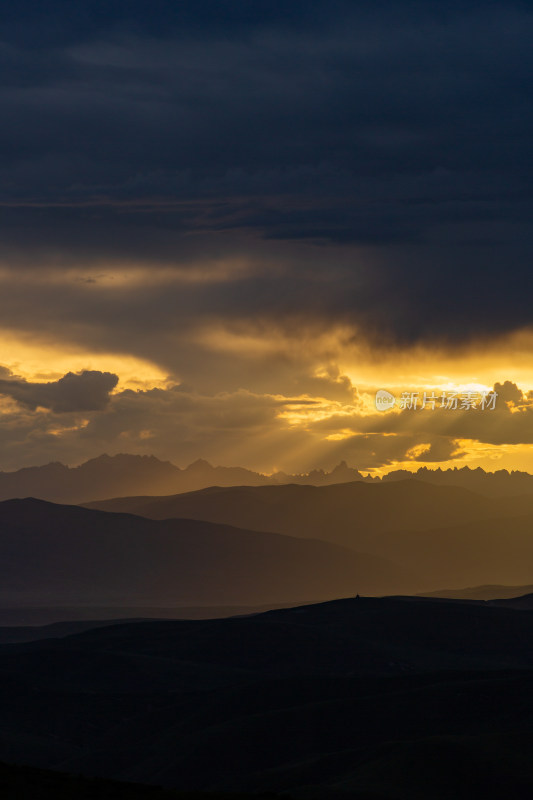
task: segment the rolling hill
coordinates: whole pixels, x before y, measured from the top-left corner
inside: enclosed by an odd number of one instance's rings
[[[89,506],[114,511],[126,511],[158,520],[178,516],[240,526],[248,529],[273,531],[296,536],[311,536],[394,561],[410,574],[418,575],[424,593],[447,586],[451,589],[488,584],[506,584],[529,585],[533,576],[533,516],[532,499],[527,496],[515,498],[488,498],[457,487],[435,486],[412,480],[380,484],[352,483],[322,487],[303,486],[212,488],[197,492],[161,498],[132,497],[94,503]]]
[[[445,800],[504,796],[519,800],[530,797],[533,787],[530,752],[533,741],[533,614],[479,603],[402,598],[359,598],[224,620],[185,622],[142,622],[105,627],[60,639],[0,646],[1,759],[80,774],[161,785],[187,791],[286,792],[295,797],[407,800]]]
[[[224,800],[277,800],[273,794],[197,793],[188,792],[184,793],[171,790],[164,790],[160,787],[90,778],[76,775],[18,765],[0,764],[0,790],[5,800]],[[291,800],[285,796],[280,800]]]
[[[380,532],[395,530],[422,530],[522,514],[533,513],[533,498],[526,496],[515,498],[487,498],[465,489],[447,486],[437,486],[413,480],[378,484],[355,482],[321,487],[292,485],[257,487],[212,487],[195,492],[159,497],[139,496],[119,498],[88,503],[86,507],[109,511],[132,513],[154,519],[182,518],[199,519],[256,530],[271,531],[296,536],[310,536],[351,546],[356,542],[368,543]]]
[[[409,578],[388,561],[317,540],[296,538],[275,534],[243,530],[228,526],[190,520],[155,521],[125,514],[113,514],[72,506],[62,506],[31,499],[0,502],[0,606],[54,605],[137,606],[221,605],[255,605],[348,596],[358,593],[380,594],[405,590]]]

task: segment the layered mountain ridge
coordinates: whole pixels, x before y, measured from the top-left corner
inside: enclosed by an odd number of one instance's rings
[[[199,459],[183,469],[168,461],[162,461],[154,456],[126,454],[109,455],[104,454],[74,467],[55,462],[40,466],[26,467],[13,472],[0,472],[0,500],[31,496],[57,503],[83,503],[128,495],[167,495],[194,491],[213,486],[259,486],[289,484],[320,486],[352,482],[356,481],[377,484],[415,479],[427,483],[445,486],[458,486],[490,497],[526,494],[533,495],[533,476],[526,472],[500,470],[490,474],[481,469],[460,468],[430,470],[424,466],[414,473],[403,470],[393,471],[382,477],[366,475],[342,462],[329,472],[322,469],[316,469],[304,474],[290,474],[282,472],[266,475],[240,467],[212,466],[207,460]]]

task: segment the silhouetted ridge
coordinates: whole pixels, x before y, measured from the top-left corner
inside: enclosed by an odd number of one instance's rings
[[[474,602],[361,597],[225,620],[121,623],[57,639],[0,647],[0,696],[3,724],[0,757],[80,774],[162,785],[188,791],[268,791],[288,793],[295,798],[382,798],[448,800],[494,797],[530,798],[533,787],[531,752],[533,741],[533,614]]]
[[[462,487],[490,497],[525,494],[533,495],[533,477],[527,473],[501,471],[486,473],[479,468],[473,470],[467,467],[446,470],[421,468],[415,473],[402,470],[392,472],[382,478],[366,476],[343,461],[329,472],[319,469],[303,474],[290,475],[281,471],[268,476],[240,467],[213,466],[204,459],[198,459],[186,468],[181,469],[168,461],[161,461],[154,456],[121,454],[112,456],[104,454],[72,468],[57,462],[38,467],[27,467],[14,472],[0,472],[0,500],[30,495],[56,502],[81,503],[129,495],[158,495],[188,492],[212,486],[277,486],[286,484],[320,486],[357,482],[373,484],[382,484],[408,480],[416,480],[435,485]]]
[[[386,483],[356,482],[319,487],[291,485],[256,487],[216,487],[172,496],[119,498],[90,504],[90,508],[133,513],[154,519],[183,517],[233,525],[252,530],[273,531],[292,536],[321,539],[394,561],[408,574],[418,576],[418,587],[411,592],[430,592],[446,586],[451,589],[488,584],[528,585],[532,579],[533,549],[533,497],[486,497],[461,487],[432,485],[413,479]]]
[[[73,506],[57,505],[32,498],[0,502],[0,606],[39,605],[161,606],[196,605],[260,605],[349,595],[359,590],[381,595],[391,590],[401,591],[410,580],[388,560],[354,552],[340,546],[312,539],[304,540],[275,533],[251,531],[233,526],[183,518],[164,521],[155,521],[125,513],[115,514]]]

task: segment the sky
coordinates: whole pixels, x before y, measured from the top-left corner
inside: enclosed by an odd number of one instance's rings
[[[0,34],[0,470],[56,461],[74,465],[103,452],[149,453],[183,466],[200,457],[217,464],[244,466],[264,472],[330,469],[340,461],[377,475],[395,468],[474,466],[533,470],[532,151],[533,8],[528,1],[300,0],[65,1],[22,0],[3,9]],[[384,388],[397,398],[390,410],[377,411],[374,394]],[[492,391],[495,407],[481,407]]]

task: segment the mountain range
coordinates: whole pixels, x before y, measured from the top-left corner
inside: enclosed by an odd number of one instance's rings
[[[0,501],[0,608],[21,613],[56,610],[61,623],[41,628],[0,628],[0,761],[69,773],[65,775],[0,765],[0,788],[7,796],[50,797],[149,797],[179,788],[183,800],[256,796],[321,800],[461,800],[508,797],[518,800],[533,797],[533,613],[531,570],[533,562],[533,496],[487,495],[458,486],[438,485],[411,478],[386,481],[360,480],[323,485],[218,486],[160,496],[145,493],[70,506],[29,497]],[[194,616],[202,606],[218,607],[221,619],[155,619],[189,606]],[[130,456],[110,460],[123,487]],[[162,462],[136,461],[139,486],[147,463],[155,478]],[[258,614],[258,607],[278,604],[286,607]],[[126,607],[137,619],[117,620]],[[228,617],[230,606],[243,609],[239,616]],[[434,592],[436,597],[367,595],[409,595]],[[102,606],[110,620],[98,619]]]
[[[83,503],[127,495],[157,495],[183,493],[214,486],[256,486],[289,484],[323,486],[357,481],[378,484],[414,479],[435,485],[465,488],[490,497],[510,497],[523,494],[533,495],[533,476],[523,472],[509,472],[502,470],[492,473],[466,467],[460,469],[430,470],[424,467],[415,472],[400,470],[391,472],[381,478],[366,475],[342,462],[329,472],[317,469],[305,474],[289,474],[282,472],[266,475],[239,467],[213,466],[201,458],[183,470],[169,461],[162,461],[153,456],[122,454],[111,456],[105,454],[73,468],[57,462],[41,466],[28,467],[12,472],[0,472],[0,500],[30,496],[58,503]]]
[[[49,622],[76,618],[70,611],[63,617],[46,609],[86,609],[79,618],[109,617],[132,616],[167,617],[180,607],[228,607],[252,609],[356,595],[426,594],[448,588],[448,595],[467,586],[530,586],[533,560],[533,498],[529,496],[487,498],[459,487],[439,486],[411,480],[373,484],[358,482],[319,487],[290,485],[254,487],[218,487],[163,497],[145,496],[98,501],[85,507],[50,503],[30,498],[0,502],[0,608],[9,610],[10,625],[15,609],[39,607],[45,611],[36,618]]]
[[[81,503],[122,494],[142,493],[149,494],[173,493],[192,490],[215,484],[224,485],[241,485],[268,483],[267,477],[239,468],[213,467],[205,461],[199,460],[184,470],[167,461],[161,461],[153,456],[146,456],[123,454],[111,456],[104,454],[73,468],[57,462],[41,466],[24,468],[14,472],[0,472],[0,500],[30,496],[56,503]]]
[[[351,469],[343,462],[330,472],[316,470],[304,475],[290,475],[281,472],[268,476],[239,467],[213,466],[203,459],[198,459],[183,470],[168,461],[161,461],[154,456],[123,454],[112,456],[104,454],[74,467],[69,467],[59,462],[53,462],[44,466],[28,467],[12,472],[0,472],[0,500],[30,496],[58,503],[80,503],[122,495],[139,493],[151,495],[176,493],[192,491],[211,486],[258,485],[297,483],[316,485],[340,483],[356,480],[364,480],[364,476],[356,470]]]

